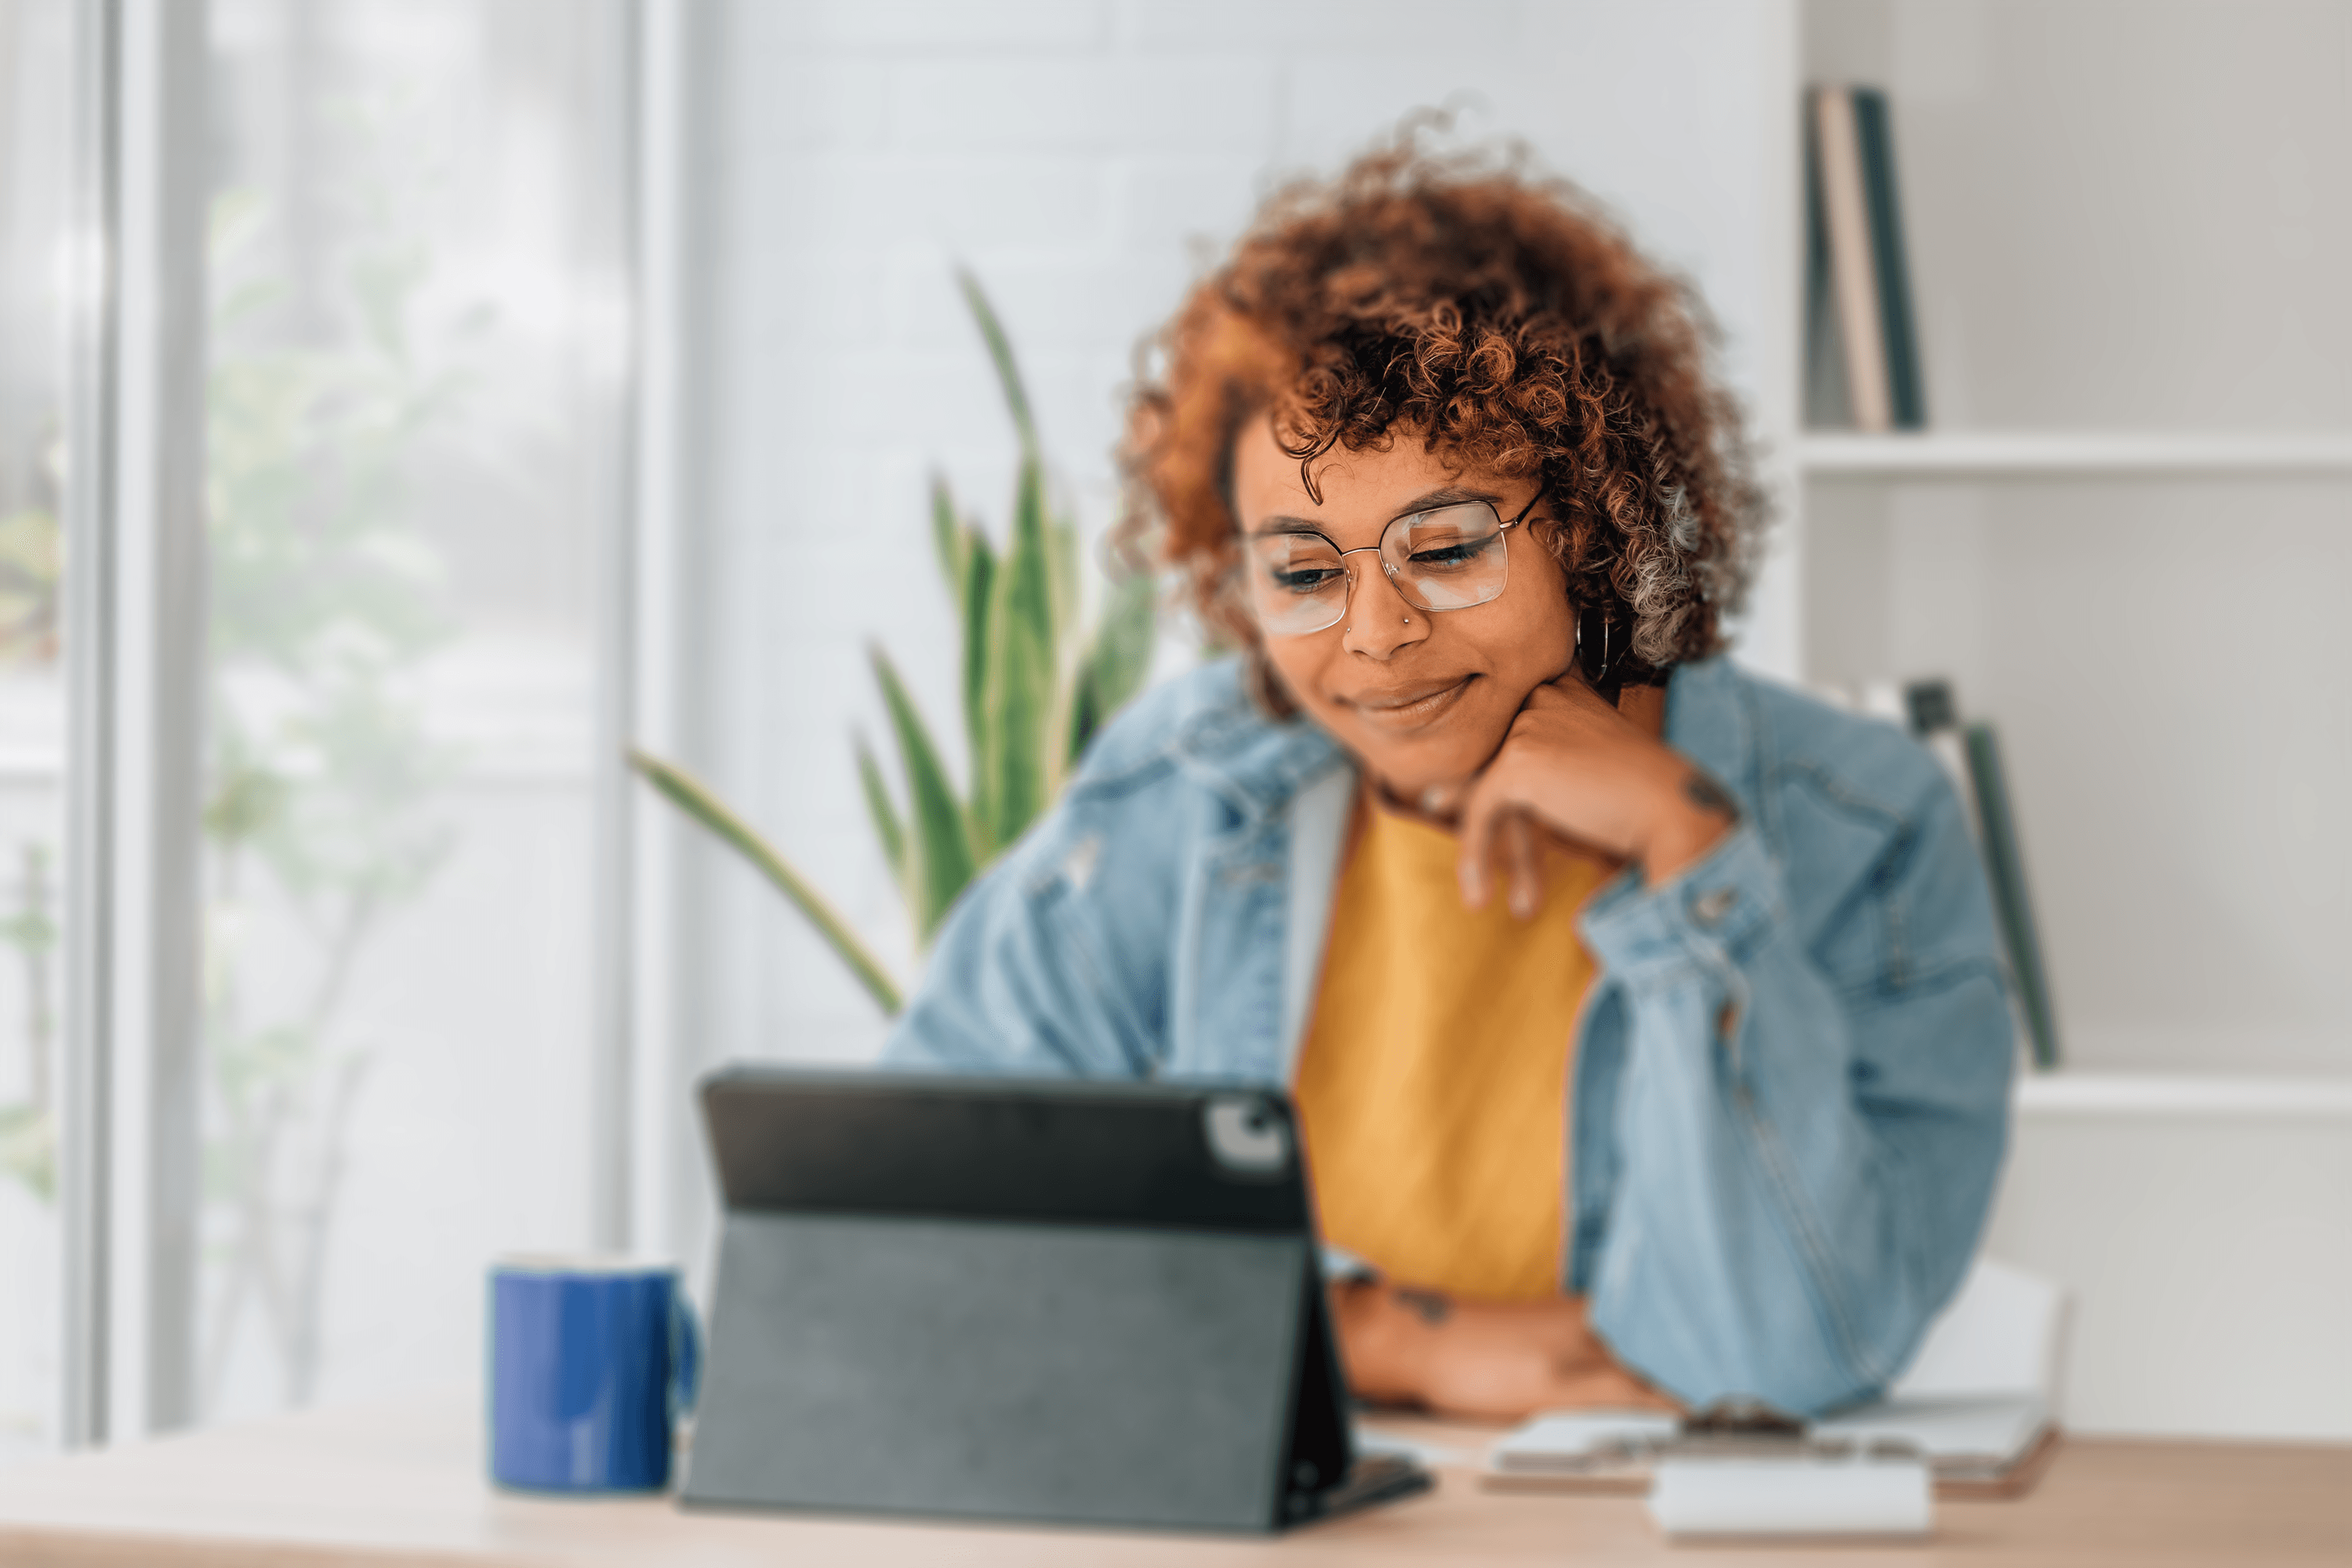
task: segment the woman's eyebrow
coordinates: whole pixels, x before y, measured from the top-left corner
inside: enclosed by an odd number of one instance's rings
[[[1447,506],[1474,502],[1499,503],[1503,498],[1496,492],[1456,486],[1447,486],[1427,493],[1407,503],[1393,515],[1399,517],[1407,516]]]
[[[1496,492],[1457,486],[1446,486],[1415,498],[1391,515],[1390,521],[1448,506],[1475,502],[1499,504],[1502,499]],[[1251,532],[1257,537],[1298,533],[1326,533],[1328,525],[1284,514],[1265,518]]]

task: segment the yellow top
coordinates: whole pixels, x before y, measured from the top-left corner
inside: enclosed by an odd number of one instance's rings
[[[1566,1185],[1568,1074],[1578,1013],[1595,967],[1573,929],[1577,910],[1614,868],[1544,837],[1544,906],[1532,921],[1512,918],[1501,880],[1484,910],[1465,910],[1457,888],[1455,835],[1369,803],[1358,805],[1358,834],[1337,887],[1323,974],[1293,1086],[1324,1237],[1402,1282],[1474,1298],[1532,1300],[1560,1294]]]

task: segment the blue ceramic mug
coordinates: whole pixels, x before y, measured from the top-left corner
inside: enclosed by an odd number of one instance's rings
[[[560,1256],[518,1256],[495,1262],[489,1279],[488,1387],[489,1458],[492,1479],[501,1486],[537,1490],[599,1492],[659,1490],[669,1483],[675,1419],[692,1405],[699,1367],[699,1340],[676,1268],[666,1265]]]

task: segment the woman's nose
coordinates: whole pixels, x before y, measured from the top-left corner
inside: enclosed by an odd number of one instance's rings
[[[1402,648],[1424,639],[1428,634],[1427,613],[1405,602],[1376,557],[1353,562],[1349,601],[1343,634],[1343,648],[1384,661]]]

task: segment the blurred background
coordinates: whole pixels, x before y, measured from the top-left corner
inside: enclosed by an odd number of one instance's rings
[[[502,1247],[625,1247],[706,1264],[712,1214],[688,1087],[721,1059],[866,1060],[887,1020],[776,890],[627,774],[625,742],[691,766],[802,869],[902,984],[919,972],[919,941],[861,789],[854,735],[899,777],[866,650],[885,647],[960,779],[956,617],[932,554],[931,482],[1002,542],[1021,451],[955,272],[969,268],[1003,318],[1097,613],[1120,396],[1139,344],[1282,181],[1333,169],[1417,109],[1449,110],[1448,146],[1510,141],[1595,194],[1710,306],[1779,504],[1773,550],[1738,657],[1865,708],[1927,677],[1999,730],[2061,1054],[2021,1085],[2016,1149],[1988,1247],[2073,1293],[2062,1412],[2079,1429],[2352,1437],[2352,833],[2340,808],[2352,778],[2352,5],[2340,0],[1675,0],[1656,4],[1070,0],[0,0],[0,1457],[475,1373],[483,1262]],[[1866,433],[1812,393],[1805,89],[1850,82],[1884,89],[1892,117],[1925,427]],[[1152,664],[1162,674],[1196,656],[1193,628],[1163,616]]]

